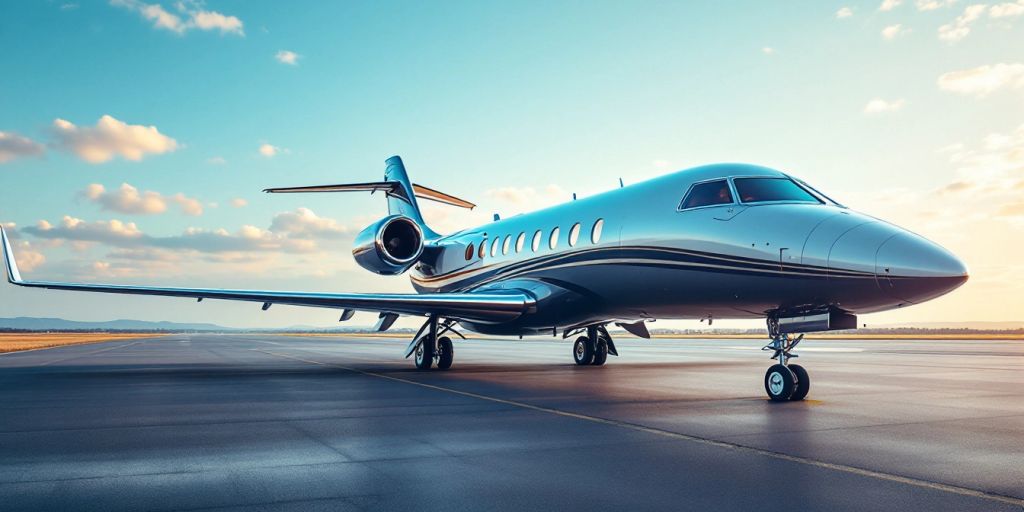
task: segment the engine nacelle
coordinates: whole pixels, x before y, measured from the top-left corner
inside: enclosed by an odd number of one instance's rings
[[[364,268],[373,272],[384,275],[398,275],[409,269],[422,255],[424,238],[422,230],[411,218],[400,215],[386,217],[362,230],[356,237],[354,242],[353,255],[357,263]]]

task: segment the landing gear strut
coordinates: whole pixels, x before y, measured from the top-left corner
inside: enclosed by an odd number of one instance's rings
[[[573,348],[573,354],[575,363],[580,366],[591,365],[599,366],[604,365],[609,354],[618,355],[611,337],[607,330],[604,326],[591,326],[586,329],[587,334],[576,339]]]
[[[802,366],[795,364],[789,364],[789,359],[799,357],[791,352],[802,340],[804,335],[800,334],[795,338],[780,332],[778,318],[770,315],[767,322],[771,342],[761,349],[773,351],[772,359],[776,359],[778,363],[771,366],[766,372],[764,382],[766,391],[770,399],[774,402],[803,400],[807,396],[810,386],[810,381],[808,373]]]
[[[452,341],[449,337],[441,335],[449,331],[461,337],[463,336],[453,329],[454,322],[449,320],[439,324],[439,319],[435,316],[431,316],[415,335],[407,350],[406,358],[415,353],[414,361],[416,368],[422,370],[429,370],[433,367],[442,370],[446,370],[450,368],[453,362],[454,354]]]

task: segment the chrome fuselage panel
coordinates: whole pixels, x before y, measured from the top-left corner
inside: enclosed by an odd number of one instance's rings
[[[612,320],[723,318],[757,318],[773,312],[837,308],[855,314],[898,308],[946,293],[966,281],[966,268],[948,251],[908,231],[825,200],[820,204],[785,202],[722,205],[680,210],[681,201],[691,185],[716,178],[755,177],[788,177],[777,170],[742,164],[717,164],[674,173],[652,180],[466,230],[430,241],[410,278],[418,292],[427,293],[503,289],[525,290],[537,296],[537,310],[508,324],[464,324],[471,329],[492,334],[525,334]],[[579,223],[578,239],[570,247],[569,236],[575,223]],[[600,237],[593,241],[591,232],[598,221],[602,223]],[[549,242],[554,228],[559,228],[555,248]],[[541,235],[535,251],[534,234],[539,230]]]

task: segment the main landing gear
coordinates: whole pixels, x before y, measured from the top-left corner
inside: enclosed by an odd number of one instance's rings
[[[441,323],[437,317],[431,316],[416,334],[407,349],[406,358],[415,353],[414,361],[416,368],[422,370],[429,370],[433,367],[442,370],[448,370],[452,365],[454,356],[452,339],[443,335],[449,331],[465,339],[461,334],[453,329],[454,321],[448,320]]]
[[[586,329],[587,334],[576,339],[573,346],[573,356],[576,364],[582,366],[590,365],[599,366],[603,365],[607,360],[608,355],[618,355],[611,337],[607,330],[604,326],[591,326]]]
[[[771,366],[765,374],[765,389],[770,399],[775,402],[803,400],[808,394],[810,387],[810,381],[808,373],[802,366],[795,364],[789,364],[789,359],[799,357],[791,352],[802,340],[805,335],[801,334],[795,338],[780,332],[777,317],[768,317],[768,330],[772,341],[761,350],[773,350],[772,359],[777,359],[778,363]]]

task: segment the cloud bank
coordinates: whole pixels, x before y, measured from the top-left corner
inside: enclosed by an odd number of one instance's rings
[[[105,115],[100,118],[95,126],[77,126],[69,121],[58,118],[52,123],[52,133],[57,147],[71,152],[89,163],[103,163],[118,156],[131,161],[138,161],[151,154],[160,154],[176,150],[179,146],[176,140],[163,134],[154,126],[130,125],[109,115]]]

